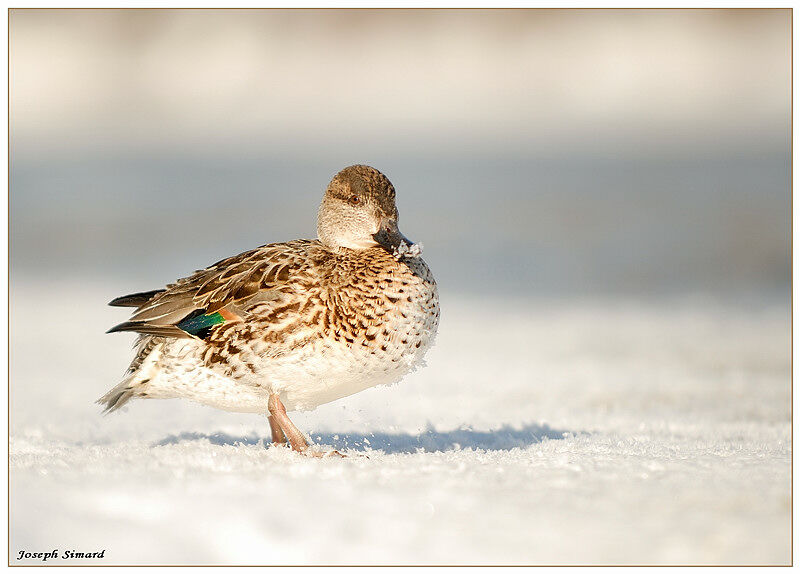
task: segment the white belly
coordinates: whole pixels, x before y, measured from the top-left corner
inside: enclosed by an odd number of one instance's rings
[[[361,391],[371,387],[396,383],[406,374],[423,364],[423,356],[430,346],[431,339],[428,344],[396,353],[369,350],[365,347],[352,349],[326,345],[315,346],[305,349],[302,357],[290,364],[277,364],[268,376],[272,381],[273,391],[279,393],[282,401],[288,410],[309,410],[318,406]]]
[[[267,358],[258,365],[257,373],[234,380],[204,366],[201,359],[202,347],[194,341],[186,340],[170,342],[167,347],[152,355],[157,373],[147,382],[141,396],[152,398],[186,398],[220,409],[238,412],[266,413],[268,395],[278,393],[287,410],[311,410],[321,405],[375,386],[396,383],[406,374],[423,364],[423,356],[433,343],[433,332],[427,331],[404,346],[398,341],[384,350],[371,348],[361,345],[349,346],[322,338],[283,356]]]

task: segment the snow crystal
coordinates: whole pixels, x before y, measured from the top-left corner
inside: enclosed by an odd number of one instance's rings
[[[423,245],[420,243],[408,244],[404,241],[401,241],[398,247],[394,251],[393,255],[398,261],[403,258],[416,258],[421,256],[423,249]]]

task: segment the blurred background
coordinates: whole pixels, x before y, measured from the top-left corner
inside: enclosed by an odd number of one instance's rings
[[[790,10],[10,10],[11,243],[10,384],[11,550],[108,549],[107,563],[663,563],[790,563],[789,247],[790,243]],[[424,255],[439,284],[443,318],[426,366],[392,387],[375,388],[291,417],[318,444],[357,456],[315,461],[263,445],[268,426],[262,415],[227,413],[186,401],[142,401],[104,418],[94,400],[118,382],[130,360],[132,334],[104,335],[127,314],[105,303],[121,294],[154,289],[228,256],[271,242],[316,237],[316,209],[332,175],[356,162],[381,169],[396,186],[403,233],[426,246]]]
[[[11,281],[78,277],[81,281],[125,283],[133,290],[153,288],[224,257],[264,243],[315,236],[316,208],[328,181],[341,167],[365,162],[383,171],[396,185],[404,233],[423,244],[446,301],[448,294],[502,292],[524,295],[637,296],[696,293],[712,296],[789,296],[789,11],[783,10],[73,10],[19,10],[11,12]]]

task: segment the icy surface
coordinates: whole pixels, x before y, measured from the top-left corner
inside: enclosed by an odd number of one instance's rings
[[[106,308],[103,304],[126,290],[69,284],[44,289],[20,283],[12,285],[10,537],[12,559],[21,550],[106,550],[104,563],[183,564],[658,563],[789,563],[789,424],[788,311],[783,305],[726,305],[705,300],[686,300],[647,304],[617,301],[554,302],[443,298],[440,334],[426,366],[393,387],[373,389],[292,417],[318,444],[347,453],[349,458],[312,459],[263,445],[269,429],[263,417],[228,413],[181,401],[136,401],[119,413],[103,416],[93,401],[118,381],[128,363],[133,337],[104,335],[103,330],[124,319],[125,310]]]

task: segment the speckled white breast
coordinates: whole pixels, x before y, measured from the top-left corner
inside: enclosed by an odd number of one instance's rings
[[[151,398],[182,397],[228,411],[265,413],[269,394],[278,393],[287,410],[308,410],[374,386],[392,384],[423,363],[423,356],[433,344],[439,320],[438,298],[435,283],[420,285],[411,302],[404,301],[387,315],[384,332],[389,333],[371,341],[361,338],[352,343],[326,336],[319,337],[289,352],[264,357],[254,362],[252,373],[231,378],[207,367],[203,360],[204,344],[191,340],[164,341],[148,359],[153,364],[143,366],[142,371],[152,370],[152,375],[140,396]]]
[[[407,373],[422,365],[424,355],[433,344],[438,320],[438,314],[419,318],[421,322],[396,325],[384,350],[379,346],[367,346],[362,344],[348,345],[335,341],[323,340],[303,348],[300,354],[273,362],[266,370],[265,374],[275,392],[279,392],[282,401],[288,410],[308,410],[320,405],[358,392],[371,387],[396,383]]]

